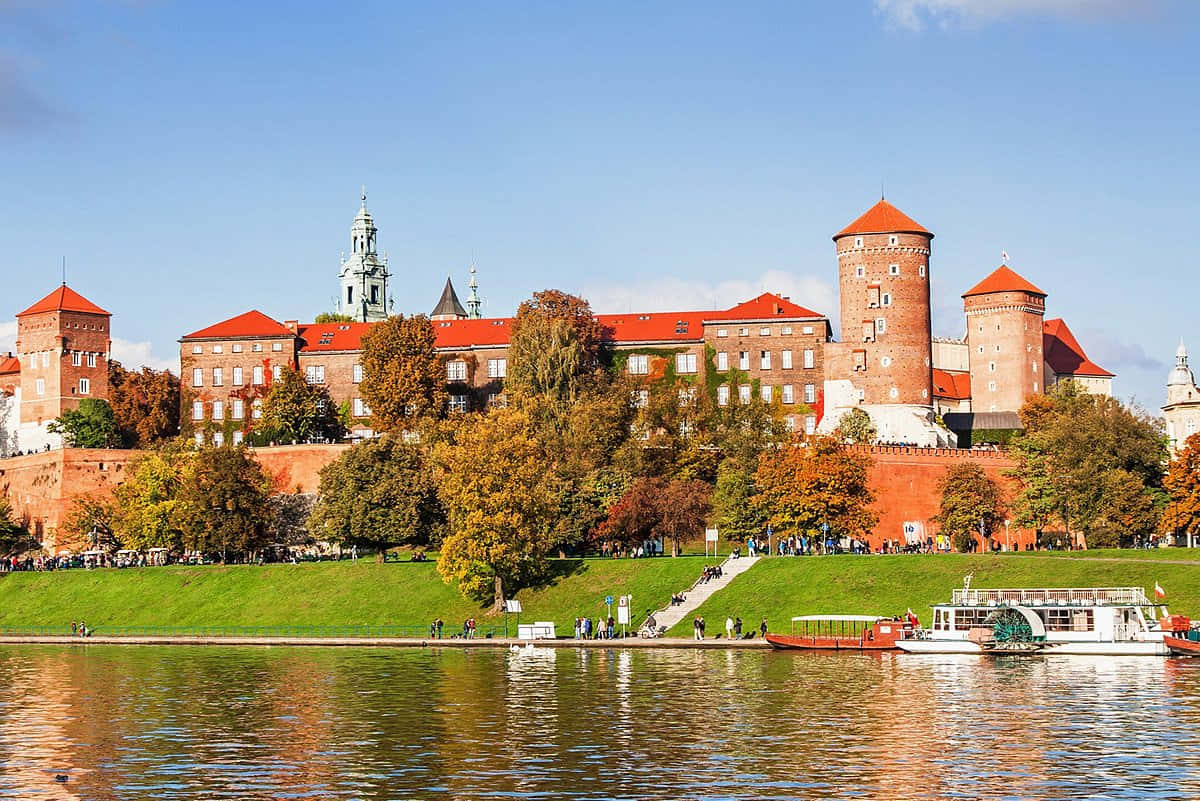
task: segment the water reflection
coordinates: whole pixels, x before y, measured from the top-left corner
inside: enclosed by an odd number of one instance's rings
[[[476,651],[454,650],[54,647],[0,647],[0,797],[47,799],[489,798],[702,799],[1178,798],[1194,796],[1200,765],[1195,732],[1200,730],[1200,661],[1094,658],[999,659],[889,655],[817,655],[707,651]]]

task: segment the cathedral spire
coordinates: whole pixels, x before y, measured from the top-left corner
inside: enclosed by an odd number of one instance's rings
[[[467,304],[468,317],[471,319],[481,319],[481,301],[477,293],[476,268],[473,264],[469,270],[470,275],[469,286],[470,292]]]
[[[364,322],[371,322],[386,319],[388,315],[387,300],[387,280],[390,276],[387,267],[387,260],[379,257],[377,250],[377,230],[372,217],[366,206],[366,192],[364,184],[361,194],[361,206],[351,225],[351,250],[349,258],[343,258],[339,275],[340,286],[338,310]]]

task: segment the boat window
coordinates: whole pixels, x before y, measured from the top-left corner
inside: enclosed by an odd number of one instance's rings
[[[955,610],[954,628],[957,630],[968,630],[975,627],[980,627],[986,624],[987,619],[993,610],[989,609],[982,609],[960,608]]]
[[[1038,610],[1039,615],[1043,617],[1047,631],[1059,631],[1088,632],[1094,630],[1093,610],[1089,609],[1084,610],[1078,609],[1052,609]]]

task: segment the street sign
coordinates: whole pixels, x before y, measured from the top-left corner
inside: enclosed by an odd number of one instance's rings
[[[718,542],[718,529],[714,527],[706,528],[705,534],[706,542]]]
[[[522,613],[521,601],[513,599],[515,600],[505,600],[505,609],[506,613]]]
[[[605,603],[606,605],[611,606],[613,602],[613,596],[609,595],[610,596],[606,596]]]

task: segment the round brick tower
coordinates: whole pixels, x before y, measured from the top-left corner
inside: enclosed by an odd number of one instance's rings
[[[849,353],[848,376],[860,395],[859,403],[871,405],[908,405],[931,406],[932,368],[929,262],[933,234],[882,198],[868,211],[833,237],[838,258],[842,343]]]
[[[1043,320],[1046,294],[1004,264],[963,295],[967,325],[972,405],[973,412],[1018,411],[1028,397],[1044,392]]]

